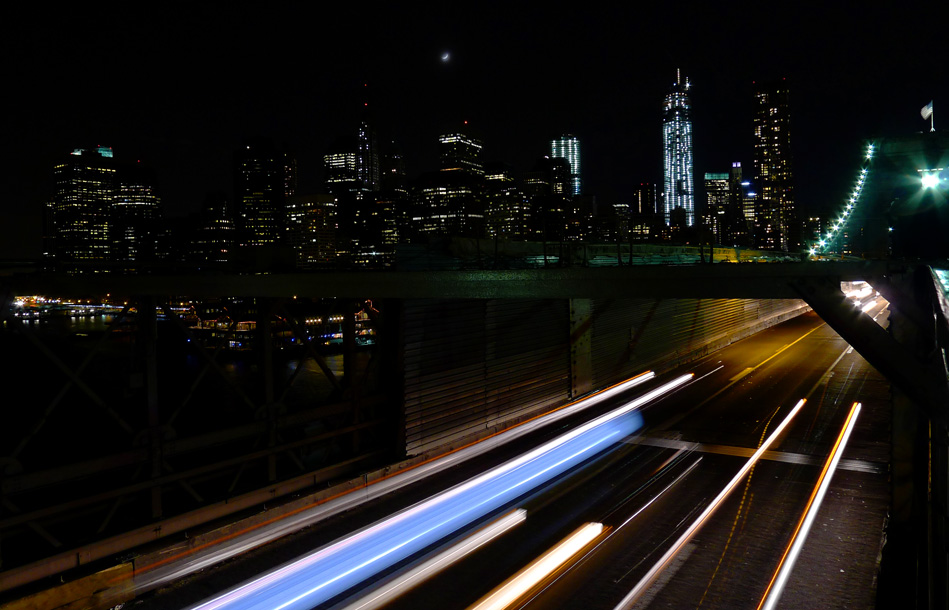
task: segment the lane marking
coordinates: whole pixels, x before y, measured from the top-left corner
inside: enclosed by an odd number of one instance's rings
[[[613,610],[629,610],[640,596],[651,586],[672,560],[719,507],[746,475],[765,451],[772,445],[803,407],[806,401],[801,398],[788,414],[744,465],[703,511],[699,516],[682,534],[679,538],[664,554],[660,559],[619,603]]]
[[[748,367],[738,374],[733,377],[729,379],[729,382],[735,382],[743,378],[755,370],[751,367]]]
[[[819,325],[804,334],[794,341],[788,344],[776,353],[754,366],[747,373],[744,371],[737,376],[732,378],[727,384],[687,411],[668,420],[659,425],[658,429],[663,430],[668,429],[692,414],[705,405],[732,387],[738,380],[756,370],[776,357],[784,350],[793,346],[807,337],[816,331],[827,325],[822,321]]]
[[[682,449],[707,453],[737,457],[751,457],[757,449],[745,447],[711,444],[700,443],[654,437],[637,437],[623,442],[670,449]],[[825,457],[817,457],[801,453],[777,451],[765,451],[760,459],[802,465],[822,465]],[[881,474],[886,472],[886,465],[870,461],[853,459],[844,459],[839,462],[838,469],[875,474]]]

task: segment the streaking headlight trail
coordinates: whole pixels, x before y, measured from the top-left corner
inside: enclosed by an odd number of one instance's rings
[[[503,610],[511,605],[535,586],[578,554],[581,550],[592,542],[605,531],[602,523],[586,523],[558,544],[473,605],[468,610]]]
[[[633,607],[639,598],[656,580],[661,572],[670,562],[673,557],[681,550],[708,518],[721,504],[724,500],[735,488],[761,456],[768,449],[801,409],[805,403],[805,399],[801,399],[730,481],[658,561],[613,610],[628,610]]]
[[[197,610],[308,610],[494,511],[595,455],[639,429],[644,421],[636,409],[689,381],[693,375],[685,375],[663,385],[621,407],[592,420],[510,461],[357,532],[193,607]]]

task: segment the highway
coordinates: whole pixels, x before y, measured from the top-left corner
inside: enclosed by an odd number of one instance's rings
[[[681,607],[724,608],[759,606],[819,478],[820,471],[855,401],[864,405],[821,508],[777,607],[873,607],[876,568],[887,501],[888,421],[888,384],[831,329],[809,313],[733,345],[691,365],[650,380],[603,403],[399,491],[384,499],[355,508],[293,535],[155,591],[135,602],[141,608],[181,608],[194,606],[297,557],[313,553],[352,531],[359,531],[408,507],[417,507],[433,494],[492,471],[544,443],[552,443],[584,424],[688,373],[695,375],[663,396],[634,409],[643,418],[614,433],[619,437],[564,465],[564,472],[492,506],[433,549],[412,553],[377,576],[333,597],[323,606],[364,607],[386,581],[425,569],[430,577],[404,594],[385,598],[389,608],[468,608],[587,523],[602,524],[588,543],[551,573],[525,588],[510,607],[551,608]],[[493,540],[451,562],[443,556],[448,549],[506,515],[512,520]],[[709,506],[743,467],[750,469],[712,511]],[[748,459],[768,438],[774,441],[753,466]],[[881,301],[867,311],[885,324],[885,304]],[[787,418],[800,399],[807,399],[792,418]],[[623,602],[638,585],[639,594]],[[235,608],[255,607],[235,601]],[[302,598],[299,607],[314,607]],[[773,436],[783,421],[787,428]]]

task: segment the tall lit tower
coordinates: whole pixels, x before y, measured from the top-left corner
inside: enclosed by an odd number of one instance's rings
[[[438,136],[438,155],[441,161],[441,172],[461,171],[476,176],[484,176],[484,164],[481,160],[481,150],[484,146],[480,140],[463,133],[448,133]]]
[[[363,114],[357,133],[356,160],[356,173],[363,190],[375,192],[380,189],[380,160],[378,138],[372,122],[372,115],[368,97],[368,84],[364,84],[364,92]]]
[[[785,80],[758,85],[755,94],[754,131],[754,168],[759,190],[755,221],[756,227],[756,239],[758,247],[785,251],[797,249],[799,238],[795,233],[795,215],[789,121],[789,90]]]
[[[285,193],[285,179],[284,156],[278,153],[270,140],[258,138],[250,141],[236,155],[236,179],[235,196],[243,230],[242,245],[251,246],[275,245],[280,239],[282,231]]]
[[[116,190],[117,170],[111,147],[101,147],[75,150],[56,164],[53,170],[55,192],[48,206],[50,230],[50,242],[46,248],[48,256],[60,261],[104,262],[110,259],[110,214]]]
[[[116,261],[137,262],[154,261],[158,255],[157,235],[158,231],[157,224],[160,218],[159,198],[156,191],[156,180],[152,171],[138,163],[120,167],[118,173],[110,211],[110,238],[111,258]]]
[[[581,192],[581,182],[580,147],[579,140],[574,136],[570,134],[566,134],[557,139],[555,139],[550,142],[551,151],[550,156],[553,158],[563,158],[567,160],[570,165],[571,184],[569,194],[578,196]]]
[[[687,226],[692,226],[694,221],[693,159],[691,110],[688,92],[690,85],[688,78],[682,81],[681,75],[677,70],[677,81],[665,98],[663,108],[663,141],[664,163],[663,204],[665,223],[670,224],[672,210],[679,208],[684,208]]]

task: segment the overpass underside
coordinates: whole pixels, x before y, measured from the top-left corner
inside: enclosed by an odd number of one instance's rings
[[[920,599],[944,596],[946,488],[945,395],[946,301],[932,282],[929,267],[905,268],[879,263],[822,263],[818,264],[727,264],[674,267],[391,273],[334,273],[322,275],[48,277],[11,278],[4,283],[3,335],[10,384],[25,383],[41,370],[44,383],[18,406],[4,434],[0,462],[0,591],[9,591],[97,561],[109,561],[142,544],[191,538],[213,520],[238,517],[406,458],[422,459],[441,447],[483,436],[648,368],[664,371],[812,308],[894,383],[893,522],[901,556],[915,558],[912,576]],[[13,296],[27,294],[121,299],[123,304],[107,331],[87,333],[52,332],[16,317]],[[893,305],[890,334],[860,316],[840,293],[840,281],[868,279]],[[175,303],[239,298],[242,308],[211,342],[201,337]],[[339,316],[338,354],[330,354],[307,328],[308,305]],[[253,350],[230,351],[239,323],[252,320]],[[356,313],[376,332],[374,346],[361,346]],[[319,376],[322,392],[300,391]]]

